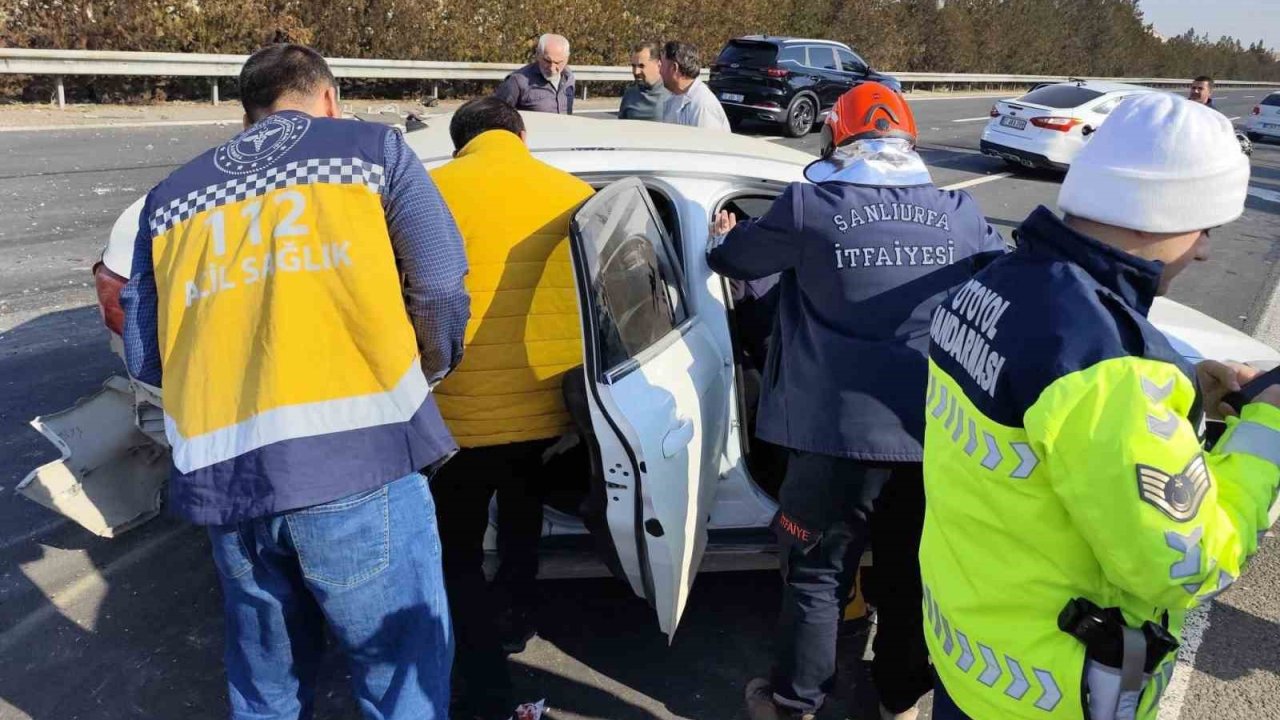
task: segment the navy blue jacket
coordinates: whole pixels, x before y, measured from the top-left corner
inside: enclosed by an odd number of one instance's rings
[[[1043,205],[1035,210],[1016,231],[1017,249],[976,274],[972,286],[959,289],[939,311],[935,328],[939,336],[929,354],[938,367],[957,382],[983,415],[1007,427],[1023,427],[1025,412],[1035,404],[1045,389],[1062,377],[1113,358],[1138,357],[1167,362],[1179,368],[1193,384],[1196,380],[1195,369],[1147,319],[1163,270],[1162,263],[1133,256],[1073,230]],[[967,327],[973,327],[982,348],[970,354],[978,361],[966,369],[967,353],[944,350],[945,340]],[[967,302],[969,310],[978,304],[1008,304],[988,315],[980,311],[973,315],[989,318],[988,327],[976,327],[962,315]],[[1201,402],[1198,398],[1188,418],[1195,425],[1200,424]]]
[[[934,186],[882,187],[830,182],[818,184],[790,184],[765,216],[736,226],[708,255],[711,269],[732,279],[753,280],[780,272],[778,318],[771,338],[756,434],[763,440],[797,450],[877,462],[921,462],[923,455],[924,412],[930,320],[936,307],[950,291],[970,278],[978,268],[1006,251],[1003,239],[985,220],[976,203],[963,191],[943,191]]]

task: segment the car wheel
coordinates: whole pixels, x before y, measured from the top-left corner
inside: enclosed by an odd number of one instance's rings
[[[732,116],[728,116],[728,121],[731,131],[736,133],[740,131],[743,123],[741,119],[736,118]]]
[[[789,109],[787,119],[784,125],[784,130],[787,136],[795,138],[806,136],[811,130],[816,120],[816,107],[812,100],[807,97],[800,97],[793,101]]]
[[[1259,142],[1261,139],[1261,135],[1257,133],[1251,132],[1247,132],[1246,136],[1250,142]]]
[[[1019,171],[1027,169],[1021,162],[1007,158],[1003,158],[1004,162],[1009,169]]]

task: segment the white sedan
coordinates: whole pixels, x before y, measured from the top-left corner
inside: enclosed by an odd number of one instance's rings
[[[655,608],[663,632],[674,633],[698,570],[777,566],[769,524],[777,509],[774,494],[782,478],[748,433],[758,374],[738,362],[735,314],[726,283],[708,269],[705,258],[709,221],[720,208],[743,216],[760,214],[788,183],[798,181],[812,156],[771,143],[724,133],[647,122],[602,120],[534,113],[525,115],[531,149],[538,158],[581,177],[599,190],[574,216],[571,248],[584,330],[583,373],[586,400],[575,415],[590,458],[585,477],[564,481],[579,494],[547,507],[543,576],[598,574],[609,568]],[[33,422],[63,452],[64,458],[33,471],[19,489],[24,495],[68,516],[100,535],[112,537],[157,514],[169,465],[155,391],[135,381],[114,376],[98,394],[65,411]],[[1158,300],[1152,316],[1188,358],[1231,358],[1273,366],[1280,354],[1237,331],[1176,303]],[[96,273],[103,315],[119,350],[119,289],[129,272],[140,201],[119,219]],[[444,117],[406,136],[428,168],[448,162],[453,150]]]
[[[1256,141],[1266,138],[1274,140],[1280,139],[1280,92],[1273,92],[1266,96],[1253,108],[1245,124],[1246,131],[1251,141]]]
[[[981,137],[980,149],[984,154],[1000,158],[1017,167],[1037,167],[1065,171],[1093,133],[1124,98],[1137,94],[1155,92],[1150,88],[1111,82],[1089,81],[1050,84],[1039,87],[1018,98],[998,101],[991,111],[991,117]]]

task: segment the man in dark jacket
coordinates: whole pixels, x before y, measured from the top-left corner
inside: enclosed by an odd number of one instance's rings
[[[661,122],[666,101],[672,96],[665,86],[660,71],[660,49],[657,43],[646,42],[635,45],[632,49],[630,64],[635,83],[627,88],[622,98],[618,115],[619,119],[645,120]]]
[[[761,439],[790,449],[775,527],[780,543],[785,586],[773,676],[748,685],[747,709],[752,720],[812,717],[834,686],[837,629],[843,605],[869,539],[874,547],[879,618],[873,672],[885,718],[914,718],[916,702],[933,684],[923,636],[922,597],[917,556],[924,511],[922,473],[926,360],[931,316],[942,298],[1005,248],[968,194],[937,189],[914,147],[916,133],[911,111],[900,95],[877,83],[864,83],[840,98],[824,129],[824,157],[805,170],[810,182],[790,185],[765,216],[736,227],[728,213],[717,216],[715,232],[724,239],[709,250],[709,267],[730,278],[748,281],[780,272],[778,321],[774,325],[756,431]]]
[[[545,34],[539,37],[535,53],[535,60],[507,77],[493,94],[519,110],[565,114],[572,114],[574,101],[574,76],[571,70],[567,67],[570,53],[570,43],[563,35]]]

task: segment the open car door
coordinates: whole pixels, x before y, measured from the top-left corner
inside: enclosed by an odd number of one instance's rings
[[[601,501],[589,526],[616,554],[609,564],[656,609],[662,631],[671,637],[682,614],[706,544],[707,525],[718,482],[718,459],[725,441],[732,365],[715,344],[708,327],[689,308],[676,251],[642,181],[629,177],[607,186],[581,207],[572,219],[571,242],[584,328],[586,391],[592,432],[598,445],[593,492]]]

